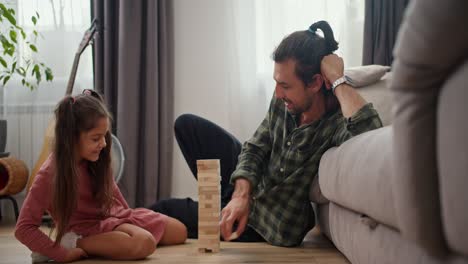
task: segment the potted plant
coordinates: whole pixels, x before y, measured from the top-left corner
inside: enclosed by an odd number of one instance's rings
[[[34,26],[30,32],[26,32],[24,28],[17,24],[16,14],[14,10],[6,7],[3,3],[0,3],[0,89],[4,89],[7,84],[12,78],[16,78],[20,79],[23,86],[32,90],[36,89],[41,81],[45,78],[46,81],[53,81],[53,72],[48,66],[34,58],[34,54],[38,53],[36,42],[39,34],[35,27],[40,16],[36,11],[36,15],[30,18]],[[4,155],[6,142],[6,120],[2,120],[3,109],[0,109],[0,138],[0,159]],[[23,52],[19,52],[23,46]],[[3,103],[0,104],[3,108]]]

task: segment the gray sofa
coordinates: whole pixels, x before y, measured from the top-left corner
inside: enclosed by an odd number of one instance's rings
[[[318,203],[318,221],[321,229],[344,255],[353,263],[468,263],[468,32],[468,0],[412,0],[409,5],[401,27],[394,53],[395,59],[392,69],[393,73],[371,87],[358,91],[371,101],[384,118],[385,127],[362,134],[325,153],[321,161],[318,180],[321,192],[330,202],[313,197],[314,202]],[[381,98],[393,97],[392,112],[388,101]]]

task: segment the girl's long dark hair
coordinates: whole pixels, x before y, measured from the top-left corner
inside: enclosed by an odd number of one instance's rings
[[[335,39],[333,32],[329,24],[325,21],[318,21],[310,26],[308,30],[298,31],[292,33],[283,39],[272,55],[273,60],[277,63],[285,62],[286,60],[293,59],[296,63],[295,73],[304,84],[306,86],[312,82],[315,74],[321,73],[320,66],[323,57],[331,54],[338,49],[338,44]],[[322,86],[322,92],[324,93],[327,111],[333,111],[337,109],[339,105],[337,100],[331,90],[327,90],[325,86]],[[317,30],[322,31],[323,37],[317,34]]]
[[[55,220],[56,228],[56,239],[55,243],[58,244],[67,230],[71,216],[76,208],[77,204],[77,196],[78,178],[79,172],[78,167],[80,160],[77,150],[81,133],[89,131],[95,127],[99,119],[104,118],[111,120],[111,116],[104,104],[101,96],[93,91],[87,90],[86,94],[78,95],[73,97],[67,96],[59,102],[55,110],[55,141],[53,152],[55,160],[55,175],[53,183],[52,215]],[[111,135],[108,131],[105,136],[107,146],[102,149],[98,160],[94,162],[90,161],[86,161],[92,187],[92,193],[96,201],[102,205],[102,215],[108,215],[113,201],[113,181],[111,169],[111,157],[110,153],[111,145]]]

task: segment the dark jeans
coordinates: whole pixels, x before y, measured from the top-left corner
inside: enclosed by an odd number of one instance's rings
[[[242,145],[236,138],[219,126],[207,120],[197,116],[189,114],[185,114],[178,117],[174,125],[176,139],[186,161],[195,178],[197,177],[197,171],[196,160],[203,159],[220,159],[221,173],[221,207],[223,208],[229,203],[234,189],[229,180],[232,173],[236,168],[238,155],[240,154]],[[189,198],[184,199],[167,199],[156,202],[149,208],[153,210],[177,219],[183,223],[187,228],[189,238],[198,238],[198,203]],[[234,241],[243,242],[251,242],[266,241],[254,230],[248,225],[243,234]]]

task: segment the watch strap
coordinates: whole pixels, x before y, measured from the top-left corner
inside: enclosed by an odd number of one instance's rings
[[[340,85],[347,82],[348,81],[348,77],[345,75],[341,77],[334,81],[331,88],[333,93],[335,93],[335,89]]]

